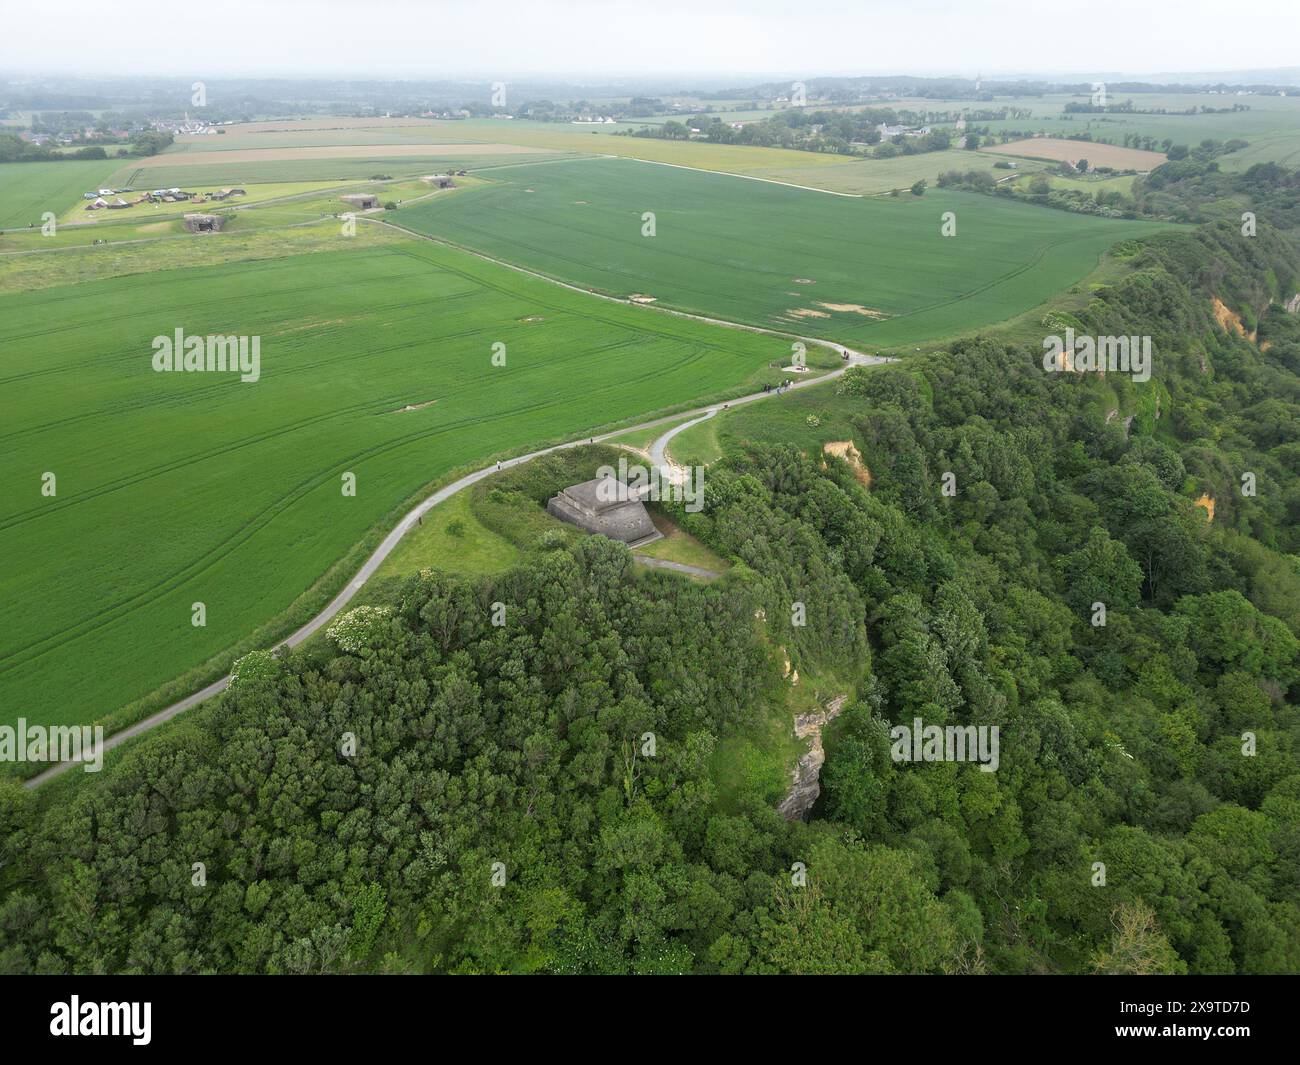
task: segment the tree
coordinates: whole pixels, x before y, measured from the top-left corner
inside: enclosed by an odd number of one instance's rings
[[[1123,543],[1112,539],[1103,528],[1094,526],[1085,545],[1059,561],[1058,566],[1065,588],[1065,598],[1078,617],[1090,620],[1094,604],[1099,602],[1105,605],[1108,612],[1132,609],[1139,601],[1142,579],[1141,569],[1129,554]]]
[[[1102,975],[1185,975],[1187,970],[1186,964],[1180,959],[1159,927],[1153,910],[1140,900],[1120,904],[1112,911],[1111,922],[1115,930],[1110,943],[1093,954],[1092,971]]]

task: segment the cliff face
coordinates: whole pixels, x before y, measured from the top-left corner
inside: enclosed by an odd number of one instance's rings
[[[847,700],[847,695],[840,695],[828,702],[822,710],[796,716],[794,727],[796,737],[810,741],[808,751],[801,756],[792,772],[792,788],[777,809],[788,820],[805,820],[820,794],[819,774],[826,758],[822,738],[824,728],[840,714]]]

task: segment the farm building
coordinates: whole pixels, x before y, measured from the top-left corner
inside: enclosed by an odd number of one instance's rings
[[[189,232],[214,232],[220,230],[225,220],[223,216],[219,215],[196,213],[185,213],[184,218],[184,223]]]
[[[371,194],[344,194],[339,198],[344,202],[352,206],[365,209],[379,207],[379,200],[377,195]]]
[[[554,516],[593,534],[599,534],[635,546],[660,538],[661,534],[656,529],[640,499],[631,494],[625,485],[608,476],[565,488],[547,502],[547,510]]]

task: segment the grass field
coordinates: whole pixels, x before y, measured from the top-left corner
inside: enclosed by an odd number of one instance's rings
[[[376,574],[377,581],[406,576],[427,568],[436,568],[444,572],[473,577],[503,572],[520,562],[523,556],[519,549],[506,538],[484,526],[473,513],[470,491],[463,491],[426,513],[421,523],[406,536]]]
[[[28,162],[0,164],[0,228],[26,226],[30,223],[41,226],[43,212],[50,211],[57,215],[61,214],[87,191],[100,187],[121,164],[115,160],[70,160],[63,162]]]
[[[1162,228],[1156,224],[1119,222],[1043,209],[976,195],[934,190],[920,198],[850,199],[725,176],[621,160],[591,160],[497,169],[492,185],[400,211],[401,224],[608,294],[654,296],[662,305],[796,333],[880,348],[975,330],[1021,313],[1086,275],[1111,243]],[[958,236],[941,236],[941,215],[949,210],[958,216]],[[655,213],[656,236],[642,237],[642,215]]]
[[[0,553],[24,564],[5,568],[0,606],[0,703],[5,721],[84,723],[99,720],[202,663],[219,663],[225,651],[306,594],[328,568],[446,472],[516,449],[735,389],[789,349],[785,342],[593,299],[427,242],[402,238],[384,246],[151,272],[0,297],[5,465],[0,473]],[[155,373],[150,340],[179,328],[192,337],[215,333],[261,337],[261,377],[247,384],[228,373]],[[507,345],[507,367],[491,366],[492,344]],[[206,605],[206,627],[191,625],[195,602]],[[342,494],[343,474],[356,474],[356,496]],[[40,491],[46,472],[56,475],[54,497]]]
[[[765,169],[753,172],[756,176],[833,191],[866,195],[880,195],[896,189],[908,189],[918,180],[923,179],[933,186],[939,174],[951,170],[988,172],[995,177],[1005,177],[1007,172],[996,168],[997,159],[977,151],[954,150],[897,156],[891,159],[842,161],[837,165],[817,168],[814,173],[802,167]],[[1020,173],[1032,173],[1047,167],[1046,163],[1026,161],[1019,167]]]

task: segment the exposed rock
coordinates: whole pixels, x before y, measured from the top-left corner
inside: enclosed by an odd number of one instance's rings
[[[1232,310],[1224,304],[1222,300],[1215,296],[1211,298],[1215,317],[1221,327],[1226,332],[1234,332],[1252,341],[1256,340],[1256,331],[1247,330],[1240,314]]]
[[[833,699],[821,710],[796,716],[794,726],[795,737],[809,740],[809,748],[791,772],[792,780],[791,789],[778,808],[778,812],[788,820],[805,820],[820,794],[820,771],[825,761],[825,754],[822,738],[824,728],[840,714],[847,701],[847,695],[840,695]]]
[[[861,454],[856,448],[852,441],[831,441],[823,444],[823,453],[843,459],[853,471],[856,479],[867,488],[871,488],[872,480],[870,472],[863,463]]]
[[[1286,303],[1285,308],[1288,313],[1293,314],[1300,313],[1300,293],[1297,293]]]

